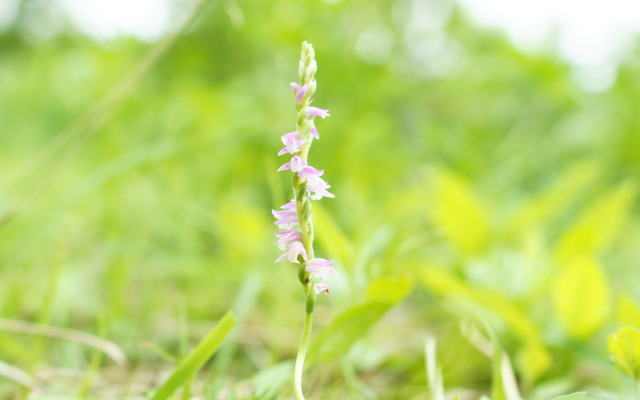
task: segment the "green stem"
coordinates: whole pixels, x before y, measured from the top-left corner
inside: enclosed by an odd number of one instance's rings
[[[304,364],[310,341],[313,322],[313,314],[314,310],[315,296],[312,283],[308,282],[305,287],[306,291],[306,316],[303,334],[296,358],[294,370],[294,388],[296,400],[305,400],[302,388],[302,377],[304,368]]]

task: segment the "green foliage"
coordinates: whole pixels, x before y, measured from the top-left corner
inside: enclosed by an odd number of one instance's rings
[[[558,259],[562,261],[577,255],[595,255],[608,247],[615,240],[628,216],[635,193],[634,184],[627,182],[602,195],[589,204],[577,220],[562,236],[557,246],[556,252]]]
[[[332,320],[316,337],[312,343],[308,354],[311,360],[324,361],[332,360],[348,353],[352,346],[359,340],[365,337],[367,333],[386,313],[406,296],[411,288],[411,283],[403,280],[391,279],[380,281],[374,281],[368,290],[366,300],[362,303],[351,307],[337,314]],[[388,290],[382,292],[378,289],[387,284]]]
[[[600,265],[588,257],[573,258],[562,270],[557,277],[553,290],[554,309],[565,329],[572,336],[578,338],[586,338],[599,329],[605,322],[608,316],[611,295],[609,285]]]
[[[236,321],[232,313],[228,311],[198,344],[178,365],[172,373],[157,390],[151,398],[151,400],[163,400],[168,398],[180,387],[188,383],[195,373],[200,369],[219,347],[234,326]]]
[[[629,327],[622,327],[608,337],[608,349],[614,361],[618,367],[635,380],[640,382],[640,329]]]
[[[475,196],[470,186],[463,178],[445,170],[441,170],[434,176],[436,193],[433,205],[428,205],[435,210],[435,222],[444,232],[449,240],[465,253],[475,253],[485,249],[490,237],[490,229],[485,208]]]

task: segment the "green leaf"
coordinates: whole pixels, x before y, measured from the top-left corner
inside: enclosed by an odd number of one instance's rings
[[[597,174],[597,169],[593,164],[586,162],[579,162],[569,167],[556,181],[552,186],[524,203],[515,215],[513,219],[509,230],[512,232],[521,232],[528,231],[537,227],[542,226],[567,207],[580,195],[588,184],[592,182]]]
[[[610,302],[610,290],[605,276],[601,268],[593,259],[586,257],[580,257],[572,260],[563,268],[556,280],[553,290],[553,302],[555,312],[569,335],[578,339],[584,339],[588,337],[601,327],[607,319]]]
[[[518,366],[521,371],[528,382],[535,382],[542,374],[548,370],[552,362],[550,354],[543,346],[536,344],[527,344],[518,354]]]
[[[618,322],[622,325],[635,327],[640,329],[640,307],[634,302],[632,298],[624,294],[618,301],[617,310],[617,316]]]
[[[437,294],[444,296],[459,296],[470,300],[475,304],[479,305],[501,318],[509,327],[524,343],[535,344],[542,343],[541,334],[536,324],[514,303],[494,291],[472,287],[443,268],[437,267],[422,267],[419,271],[419,278],[421,282],[426,287]]]
[[[219,347],[222,342],[236,324],[237,323],[233,315],[229,310],[216,325],[200,342],[192,352],[188,354],[169,377],[158,389],[150,400],[163,400],[169,398],[177,389],[188,381],[205,363]]]
[[[476,253],[485,249],[490,239],[490,228],[487,216],[488,212],[476,197],[467,181],[451,172],[441,169],[435,177],[435,211],[434,218],[436,223],[459,250],[465,253]]]
[[[572,400],[582,398],[586,396],[588,392],[575,392],[575,393],[553,397],[551,400]]]
[[[385,313],[403,299],[411,289],[411,283],[400,279],[390,278],[382,280],[375,281],[369,286],[368,299],[364,303],[349,308],[336,315],[332,321],[319,333],[313,342],[309,354],[310,359],[322,361],[333,359],[344,355],[351,349],[352,345],[362,338]],[[387,285],[387,295],[383,294],[384,285]],[[398,282],[402,284],[393,285]]]
[[[588,205],[576,222],[562,235],[556,249],[556,257],[561,263],[572,257],[582,255],[595,255],[609,246],[615,239],[623,227],[624,223],[627,219],[635,193],[635,187],[630,183],[623,183],[615,189],[604,194]]]
[[[332,258],[336,258],[345,268],[350,268],[353,264],[353,251],[350,243],[346,236],[333,219],[320,204],[316,203],[313,206],[314,220],[314,224],[316,232],[316,239]]]
[[[367,288],[365,297],[367,301],[383,301],[385,302],[396,303],[403,299],[410,291],[413,285],[412,279],[407,278],[391,277],[389,278],[383,278],[374,280],[370,282]]]
[[[640,330],[632,327],[623,327],[608,337],[608,349],[618,367],[635,380],[640,382]]]
[[[502,370],[503,358],[503,352],[502,348],[496,340],[494,340],[493,343],[492,370],[492,379],[491,400],[506,400],[506,395],[504,389],[504,383]]]

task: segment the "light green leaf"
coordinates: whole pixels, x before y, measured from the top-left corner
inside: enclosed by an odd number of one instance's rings
[[[158,389],[150,400],[163,400],[169,398],[177,389],[188,381],[205,363],[219,347],[222,342],[237,322],[232,314],[229,310],[224,316],[200,342],[192,352],[188,354],[169,377]]]
[[[347,353],[355,343],[367,333],[376,322],[382,318],[386,312],[402,300],[411,289],[411,285],[405,281],[392,278],[385,280],[374,281],[368,289],[368,300],[361,304],[349,308],[336,315],[332,321],[319,333],[313,342],[309,354],[309,358],[322,361],[337,358]],[[381,290],[386,281],[388,292],[385,296]],[[396,286],[392,286],[394,282],[404,282]]]
[[[630,326],[640,328],[640,307],[634,302],[632,298],[624,294],[618,301],[617,310],[617,316],[618,322],[622,325]]]
[[[597,169],[593,164],[586,162],[580,162],[571,166],[565,171],[561,175],[552,186],[540,194],[525,202],[515,215],[509,229],[510,232],[519,232],[528,231],[532,229],[543,225],[571,204],[580,194],[588,184],[592,182],[597,174]]]
[[[528,382],[535,382],[542,374],[548,370],[551,365],[551,357],[548,351],[543,346],[536,344],[528,344],[518,353],[518,357],[517,359],[519,368]]]
[[[573,258],[560,272],[553,288],[553,298],[554,310],[567,332],[574,338],[583,339],[588,337],[603,325],[607,317],[610,304],[610,290],[605,276],[600,266],[592,259],[588,257]]]
[[[384,278],[374,280],[370,282],[367,288],[365,297],[367,301],[381,301],[393,303],[396,303],[403,299],[410,291],[413,285],[412,280],[408,278],[394,277]]]
[[[350,268],[353,264],[353,249],[347,237],[335,222],[329,213],[319,204],[315,203],[313,206],[314,222],[316,233],[315,237],[320,244],[328,253],[330,257],[335,258],[346,268]]]
[[[490,228],[488,218],[488,212],[483,205],[475,196],[468,182],[461,177],[451,172],[441,169],[435,176],[435,209],[434,218],[436,223],[459,250],[465,253],[476,253],[485,249],[490,239]]]
[[[500,317],[510,328],[524,343],[537,344],[542,343],[541,335],[536,324],[515,304],[494,291],[472,287],[465,282],[456,277],[444,268],[434,267],[424,267],[420,269],[419,276],[420,281],[429,289],[437,294],[444,296],[460,296],[468,299]]]
[[[623,327],[608,337],[608,350],[613,357],[616,365],[628,375],[637,381],[640,381],[640,330],[632,327]]]
[[[627,219],[635,193],[635,187],[630,183],[625,183],[601,196],[588,205],[576,222],[561,236],[555,252],[558,261],[563,262],[572,257],[582,255],[595,255],[609,246],[615,239],[623,227],[624,223]]]
[[[506,400],[506,395],[504,389],[504,383],[502,370],[503,358],[503,352],[502,348],[497,341],[493,340],[492,372],[491,393],[491,400]]]

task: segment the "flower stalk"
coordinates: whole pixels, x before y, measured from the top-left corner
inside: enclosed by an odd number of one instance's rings
[[[283,230],[276,233],[278,247],[285,252],[275,262],[286,260],[298,265],[298,275],[305,297],[305,325],[294,368],[294,392],[297,400],[304,400],[302,388],[302,379],[304,363],[310,342],[316,296],[320,293],[329,293],[330,286],[324,281],[328,274],[334,273],[333,261],[315,257],[313,245],[314,237],[312,206],[311,201],[327,197],[335,197],[328,190],[331,186],[321,178],[324,172],[309,165],[309,153],[312,142],[320,137],[314,122],[315,117],[326,118],[329,114],[328,110],[312,106],[312,97],[316,90],[315,76],[317,69],[314,50],[311,44],[303,41],[298,71],[300,83],[294,82],[290,83],[295,97],[297,116],[295,131],[284,134],[280,139],[285,147],[279,151],[278,155],[291,154],[291,159],[280,167],[277,171],[292,171],[292,181],[293,199],[278,210],[272,210],[276,225]]]

